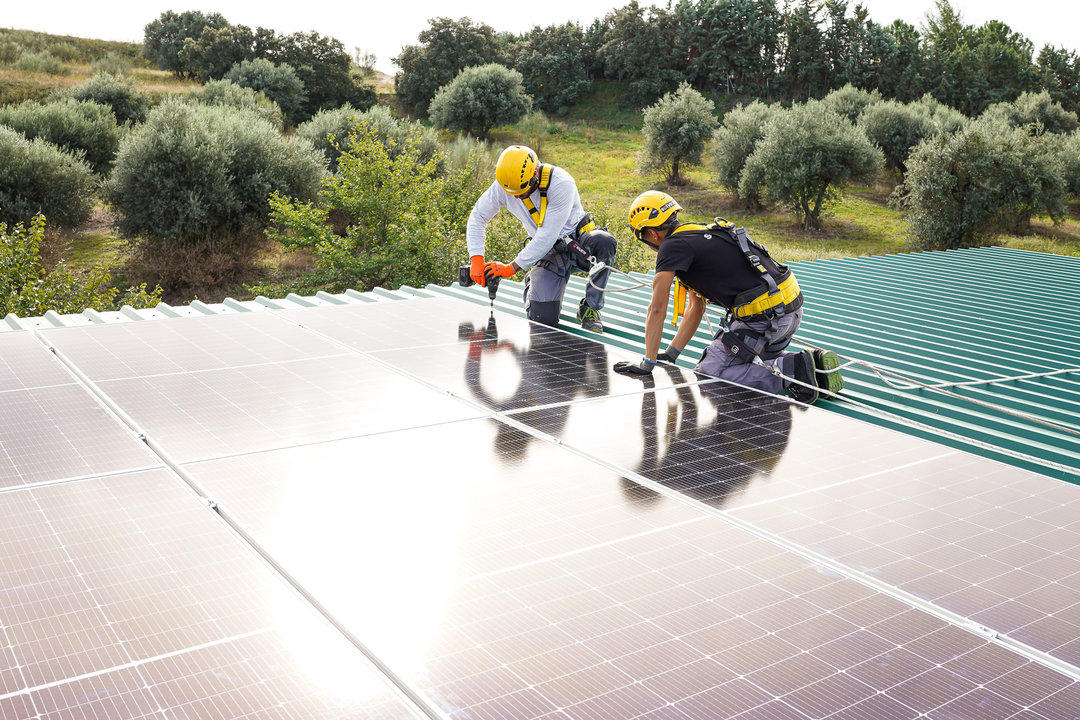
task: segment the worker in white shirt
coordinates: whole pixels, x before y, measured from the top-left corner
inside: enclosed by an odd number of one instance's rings
[[[489,277],[509,278],[519,271],[526,270],[524,300],[527,318],[548,325],[557,325],[568,279],[575,270],[588,271],[592,268],[589,257],[608,266],[613,263],[617,247],[616,238],[604,228],[597,228],[590,215],[583,209],[575,181],[565,169],[538,162],[536,153],[526,146],[514,145],[505,149],[497,161],[495,181],[475,202],[467,224],[466,243],[470,258],[470,278],[483,286]],[[484,262],[485,226],[504,207],[519,220],[530,238],[511,263]],[[594,274],[578,307],[577,320],[585,330],[604,332],[600,317],[609,270],[603,269]]]

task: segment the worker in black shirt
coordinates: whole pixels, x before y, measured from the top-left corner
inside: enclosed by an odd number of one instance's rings
[[[669,194],[648,190],[633,201],[627,218],[635,236],[658,252],[652,294],[645,322],[645,355],[639,363],[620,362],[615,365],[616,372],[635,375],[650,374],[658,359],[673,363],[696,331],[705,312],[706,300],[727,309],[726,328],[721,329],[696,366],[698,372],[775,394],[787,389],[798,400],[809,403],[817,399],[819,387],[835,394],[843,387],[837,354],[825,350],[785,352],[801,321],[803,297],[792,271],[771,258],[766,249],[749,238],[744,229],[720,220],[709,225],[679,223],[677,215],[682,208]],[[662,353],[658,353],[672,286],[676,279],[688,290],[684,318],[668,348]]]

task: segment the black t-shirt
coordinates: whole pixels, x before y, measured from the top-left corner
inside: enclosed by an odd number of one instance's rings
[[[722,231],[706,229],[688,229],[675,232],[663,240],[659,249],[656,262],[656,272],[673,271],[682,283],[703,296],[709,301],[731,309],[738,294],[746,290],[760,287],[764,291],[766,287],[759,274],[750,264],[738,245],[721,235]]]

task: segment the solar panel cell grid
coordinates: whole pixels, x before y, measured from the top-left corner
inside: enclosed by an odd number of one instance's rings
[[[99,381],[239,367],[249,367],[271,362],[287,362],[342,354],[342,350],[268,313],[251,313],[242,315],[218,315],[195,318],[183,318],[162,322],[125,323],[51,329],[40,333],[94,382]]]
[[[403,607],[394,599],[348,615],[349,626],[440,708],[467,717],[540,717],[561,713],[569,718],[628,717],[675,708],[689,717],[823,716],[869,702],[880,692],[935,709],[979,687],[965,677],[997,677],[1016,667],[1013,654],[865,587],[815,567],[770,542],[757,539],[668,498],[625,493],[622,481],[584,460],[487,421],[468,421],[304,448],[190,464],[186,468],[278,558],[301,562],[286,549],[314,539],[321,547],[365,547],[356,527],[328,520],[322,498],[342,496],[334,487],[347,482],[359,498],[377,494],[386,527],[420,531],[414,519],[429,501],[461,513],[490,521],[454,523],[454,534],[439,534],[437,543],[454,551],[444,561],[459,572],[441,601]],[[621,509],[621,534],[601,536],[586,544],[563,524],[568,498],[577,496],[590,508]],[[352,572],[391,590],[402,566],[425,573],[392,534],[381,534],[390,557],[352,559]],[[356,603],[333,569],[289,564],[290,570],[335,608]],[[397,474],[352,475],[342,459],[361,455],[375,469],[393,457]],[[426,651],[414,655],[399,652],[405,628],[427,628]],[[521,458],[524,443],[530,460],[506,479],[490,470],[509,457]],[[474,448],[467,466],[447,461],[461,447]],[[914,660],[906,665],[889,664],[888,656],[901,651]],[[552,537],[577,537],[576,551],[550,541]],[[399,462],[408,447],[425,447],[428,453]],[[259,504],[245,502],[256,486],[262,490]],[[388,500],[400,492],[409,492],[411,504]],[[884,667],[877,682],[868,670]],[[913,706],[898,699],[896,705],[910,712]],[[407,490],[388,489],[407,480]],[[957,655],[967,658],[944,669]],[[505,551],[490,555],[488,544]]]
[[[0,413],[0,487],[12,487],[53,480],[114,472],[158,465],[159,461],[81,387],[69,384],[0,393],[3,409]]]
[[[4,393],[11,390],[18,390],[56,385],[71,384],[73,379],[38,340],[30,333],[24,332],[0,333],[0,399],[4,398]]]
[[[176,479],[159,470],[9,492],[0,496],[0,590],[0,708],[4,720],[39,718],[238,717],[347,718],[415,718],[349,644],[306,607]],[[350,682],[326,688],[327,677],[311,676],[313,667],[342,673]]]
[[[174,458],[180,461],[272,448],[284,442],[291,444],[358,435],[413,425],[417,416],[421,422],[436,423],[479,414],[458,402],[363,359],[349,355],[291,362],[100,382],[101,389]]]

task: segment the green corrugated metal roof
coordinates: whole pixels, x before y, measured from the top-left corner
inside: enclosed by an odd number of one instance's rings
[[[797,339],[929,384],[1000,378],[1080,367],[1080,289],[1080,259],[997,247],[791,263],[807,298],[804,320]],[[868,369],[853,366],[844,369],[847,385],[841,399],[818,401],[822,407],[1050,475],[1080,483],[1080,373],[951,389],[952,396],[926,389],[897,390]],[[648,288],[609,294],[604,316],[604,342],[638,352],[643,346],[643,319],[650,293]],[[563,328],[580,333],[573,316],[585,281],[576,276],[568,289],[563,315]],[[520,283],[503,282],[497,300],[498,309],[522,315]],[[712,337],[704,322],[692,343],[690,357],[679,362],[689,367]],[[427,287],[428,292],[456,294],[487,304],[486,290]],[[626,287],[632,281],[615,276],[608,287]],[[634,275],[635,281],[649,283],[649,275]]]

